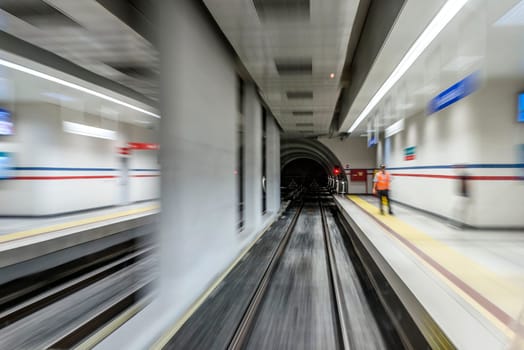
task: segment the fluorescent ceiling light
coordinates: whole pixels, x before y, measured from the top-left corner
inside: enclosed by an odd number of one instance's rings
[[[443,67],[444,72],[445,71],[459,71],[467,69],[475,63],[480,61],[483,58],[480,56],[458,56]]]
[[[65,121],[63,121],[63,130],[66,132],[86,136],[99,138],[112,140],[116,140],[116,132],[112,130],[95,127],[90,126],[83,124]]]
[[[431,84],[429,85],[427,85],[417,90],[414,94],[415,95],[424,95],[433,93],[437,91],[439,86]]]
[[[401,119],[385,129],[385,137],[387,138],[392,136],[404,130],[405,124],[405,123],[404,119]]]
[[[42,93],[42,95],[55,99],[61,101],[67,102],[76,100],[75,98],[65,95],[59,93],[49,92],[45,92],[47,93]]]
[[[101,93],[74,83],[66,81],[61,79],[39,71],[2,59],[0,59],[0,65],[44,79],[61,85],[66,86],[79,91],[89,94],[134,110],[160,119],[159,115],[144,109]]]
[[[522,0],[518,3],[493,24],[495,26],[524,26],[524,0]]]
[[[393,72],[379,89],[352,125],[348,131],[350,133],[354,131],[358,126],[370,113],[381,100],[405,73],[422,53],[436,37],[463,7],[469,0],[448,0],[431,22],[407,52]]]
[[[401,104],[397,107],[402,110],[407,110],[414,107],[416,105],[413,103],[408,103],[406,104]]]

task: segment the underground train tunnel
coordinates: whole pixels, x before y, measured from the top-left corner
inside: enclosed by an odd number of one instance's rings
[[[328,185],[328,174],[325,168],[324,168],[316,161],[305,158],[301,158],[292,161],[284,166],[281,171],[281,186],[286,188],[301,187],[309,188],[324,187]]]

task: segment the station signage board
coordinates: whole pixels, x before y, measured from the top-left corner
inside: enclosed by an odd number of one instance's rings
[[[133,142],[129,142],[127,147],[133,150],[159,150],[159,144],[153,143],[143,143]]]
[[[365,182],[366,180],[367,173],[366,169],[352,169],[350,172],[350,178],[352,182]]]
[[[416,158],[416,146],[412,146],[404,149],[404,160],[408,161],[413,160]]]
[[[450,87],[439,94],[430,101],[428,105],[427,110],[428,115],[430,115],[444,109],[474,92],[478,88],[480,79],[478,71],[469,75],[460,81],[456,83]]]

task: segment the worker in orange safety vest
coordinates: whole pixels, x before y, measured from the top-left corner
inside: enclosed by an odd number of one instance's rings
[[[379,205],[381,214],[384,214],[383,209],[383,204],[382,202],[384,196],[387,201],[390,215],[393,215],[390,198],[389,197],[389,192],[391,180],[391,176],[389,172],[386,171],[384,163],[380,167],[380,171],[376,173],[374,180],[373,192],[374,196],[378,194],[379,201]]]

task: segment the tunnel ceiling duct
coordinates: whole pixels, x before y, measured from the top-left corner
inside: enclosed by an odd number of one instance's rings
[[[304,20],[310,20],[310,0],[288,0],[284,1],[280,0],[253,0],[253,3],[259,16],[262,20],[294,18]]]
[[[0,6],[3,10],[16,17],[36,27],[42,28],[57,27],[72,27],[83,28],[80,24],[48,4],[41,0],[12,0],[8,1],[4,0],[0,2]]]
[[[292,111],[293,116],[313,116],[313,111]]]
[[[277,70],[280,75],[312,75],[312,60],[305,58],[303,59],[275,59],[275,65]]]
[[[313,99],[313,91],[288,91],[286,94],[287,98],[290,99]]]

